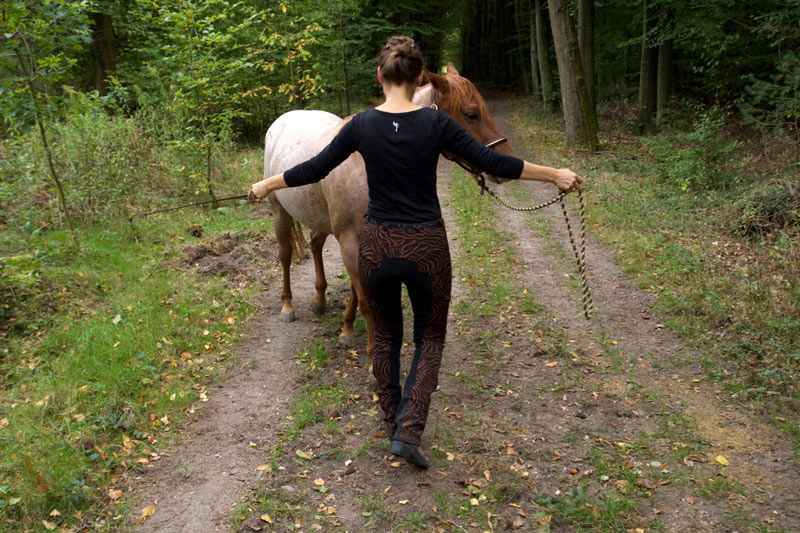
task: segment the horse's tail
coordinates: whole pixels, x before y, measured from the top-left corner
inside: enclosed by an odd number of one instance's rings
[[[292,232],[291,230],[290,235],[292,246],[292,259],[299,260],[305,252],[305,247],[307,243],[304,236],[300,222],[295,220],[292,226]]]

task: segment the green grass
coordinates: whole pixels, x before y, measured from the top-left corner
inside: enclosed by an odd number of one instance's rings
[[[190,223],[201,224],[206,236],[229,230],[248,240],[271,230],[271,221],[254,216],[248,208],[221,209],[163,214],[137,224],[141,242],[136,242],[127,223],[81,227],[82,252],[70,253],[51,243],[52,235],[42,232],[28,243],[41,252],[37,267],[39,297],[26,300],[19,316],[29,325],[8,331],[0,355],[0,457],[0,530],[15,531],[45,519],[65,526],[93,518],[113,520],[107,506],[111,475],[143,467],[138,462],[171,441],[171,432],[187,410],[205,394],[203,385],[217,378],[235,353],[232,345],[246,316],[251,312],[252,291],[245,287],[227,289],[222,278],[204,276],[178,268],[182,245],[203,242],[184,233]],[[57,520],[49,515],[54,508],[62,514]],[[45,306],[31,306],[49,299]]]

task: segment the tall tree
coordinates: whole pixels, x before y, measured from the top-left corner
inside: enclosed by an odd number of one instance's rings
[[[557,59],[562,97],[562,104],[565,121],[567,146],[582,145],[594,151],[598,145],[597,135],[598,129],[596,110],[590,106],[589,99],[576,32],[570,16],[570,0],[549,0],[551,24]]]
[[[531,75],[532,89],[532,94],[536,100],[541,97],[541,89],[539,68],[537,43],[536,38],[536,25],[534,8],[531,0],[528,0],[529,22],[529,40]]]
[[[544,17],[545,13],[542,8],[541,4],[541,0],[534,0],[535,18],[536,34],[538,61],[542,90],[543,103],[546,111],[551,111],[555,108],[556,98],[554,87],[552,71],[550,64],[548,34]]]
[[[578,38],[584,76],[586,81],[590,108],[596,109],[596,90],[594,29],[595,31],[594,0],[578,0]]]
[[[638,125],[640,133],[651,133],[654,129],[654,120],[656,111],[658,47],[652,44],[656,27],[656,19],[652,0],[643,0],[642,7],[642,14],[643,18],[640,66],[639,90]]]

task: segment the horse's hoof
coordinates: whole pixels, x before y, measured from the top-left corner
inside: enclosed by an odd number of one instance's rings
[[[281,321],[286,323],[290,323],[295,321],[296,319],[295,313],[296,312],[293,311],[289,312],[282,312],[281,315]]]
[[[316,315],[322,315],[325,313],[326,309],[326,305],[324,304],[318,304],[312,300],[311,304],[311,308],[312,312]]]
[[[354,342],[354,337],[352,336],[348,336],[340,335],[338,339],[339,339],[339,343],[345,346],[352,346]]]

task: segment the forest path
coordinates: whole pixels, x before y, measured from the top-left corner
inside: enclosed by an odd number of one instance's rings
[[[258,486],[264,472],[256,468],[268,461],[268,453],[277,442],[286,424],[286,418],[297,393],[295,352],[312,342],[314,325],[309,305],[314,291],[314,263],[306,252],[306,260],[292,267],[292,283],[297,321],[293,323],[280,322],[281,298],[280,266],[275,261],[273,282],[264,288],[256,314],[247,322],[248,338],[242,341],[237,350],[237,362],[222,381],[208,386],[207,401],[201,404],[190,423],[184,426],[178,443],[156,463],[135,481],[136,487],[131,508],[131,521],[137,519],[140,508],[153,504],[156,510],[153,516],[135,526],[136,530],[162,533],[228,531],[232,508]],[[331,236],[325,244],[324,257],[330,272],[338,272],[343,269],[338,243]],[[336,305],[335,298],[329,294],[329,305]]]
[[[550,229],[550,238],[537,237],[532,230],[531,215],[499,208],[504,226],[519,238],[537,301],[546,303],[554,321],[564,329],[575,351],[605,359],[599,366],[602,389],[616,392],[627,391],[629,408],[644,389],[647,396],[666,407],[670,417],[683,423],[703,446],[712,465],[717,455],[722,455],[729,463],[710,479],[727,479],[730,492],[734,508],[702,510],[702,504],[686,504],[684,495],[672,510],[658,504],[665,514],[661,519],[672,531],[708,522],[708,517],[720,519],[740,506],[755,516],[761,516],[763,528],[773,523],[792,531],[800,527],[800,471],[790,440],[726,392],[720,384],[709,381],[701,365],[702,356],[662,324],[667,321],[653,312],[654,296],[642,289],[614,262],[615,250],[588,238],[586,251],[588,275],[597,311],[589,322],[582,315],[577,275],[571,280],[565,275],[575,273],[575,263],[562,213],[556,205],[538,212]],[[523,137],[501,102],[491,103],[490,109],[500,129],[508,134],[520,157],[531,158],[533,154],[524,152],[524,143],[515,142],[515,136]],[[530,205],[552,197],[554,188],[547,184],[526,181],[525,186]],[[585,196],[590,197],[592,176],[588,174]],[[577,235],[578,217],[572,217],[573,231]],[[571,195],[572,213],[577,213],[577,203]],[[560,249],[559,253],[551,251],[554,242]],[[609,354],[616,358],[613,364],[608,362]],[[635,418],[638,409],[631,409]],[[684,522],[691,515],[692,522]]]
[[[237,371],[211,391],[197,421],[185,428],[181,444],[145,474],[132,515],[142,506],[155,503],[156,514],[138,526],[141,531],[180,532],[226,531],[235,519],[240,532],[276,530],[376,531],[466,531],[505,530],[570,531],[581,528],[681,531],[759,530],[800,530],[800,472],[789,441],[704,377],[699,355],[665,327],[653,308],[653,299],[614,263],[614,250],[588,239],[586,264],[597,310],[591,321],[584,320],[562,216],[557,205],[532,214],[497,208],[491,224],[506,236],[491,245],[511,250],[517,262],[502,265],[506,284],[519,293],[525,288],[543,308],[539,312],[503,306],[485,313],[481,303],[494,288],[488,278],[466,279],[465,268],[475,243],[463,242],[465,221],[453,192],[459,180],[470,180],[442,161],[439,188],[454,261],[453,298],[441,374],[421,447],[433,464],[427,472],[416,471],[390,455],[372,393],[372,382],[362,333],[352,348],[335,345],[336,323],[312,320],[309,312],[300,312],[296,324],[279,323],[279,287],[269,287],[262,297],[263,309],[248,323],[252,338],[241,347]],[[329,313],[341,313],[347,286],[334,277],[342,268],[337,246],[331,238],[325,252],[331,287]],[[530,132],[518,131],[502,100],[488,102],[493,116],[521,157],[533,157],[522,148]],[[313,268],[309,259],[293,269],[293,286],[300,311],[313,292]],[[313,368],[295,356],[315,339],[326,340],[325,364]],[[308,424],[287,437],[287,414],[300,404],[314,413]],[[553,196],[553,186],[529,182],[516,185],[532,204]],[[507,200],[522,204],[511,188],[492,186]],[[407,367],[413,346],[403,348],[403,368]],[[262,474],[254,469],[265,462],[277,468]],[[727,467],[715,461],[724,455]],[[493,201],[484,195],[481,206]]]

